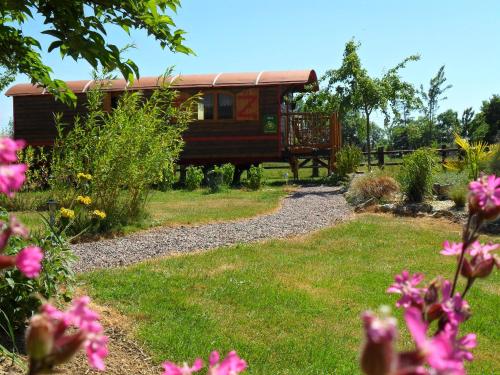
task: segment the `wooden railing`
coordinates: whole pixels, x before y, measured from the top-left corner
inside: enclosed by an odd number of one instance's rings
[[[285,146],[290,149],[303,147],[318,148],[340,148],[340,126],[335,115],[329,115],[318,113],[291,112],[282,115],[285,119],[286,124],[285,131]]]

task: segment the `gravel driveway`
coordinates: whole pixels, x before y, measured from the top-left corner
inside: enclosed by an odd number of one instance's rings
[[[243,243],[261,240],[269,238],[279,238],[302,234],[318,229],[349,218],[352,212],[340,191],[339,187],[317,186],[309,186],[300,188],[282,201],[282,206],[276,212],[242,220],[193,226],[169,227],[160,227],[118,238],[72,245],[72,249],[79,258],[75,268],[78,273],[98,268],[105,268],[121,266],[137,262],[146,259],[167,255],[174,252],[185,252],[213,248],[238,243]]]

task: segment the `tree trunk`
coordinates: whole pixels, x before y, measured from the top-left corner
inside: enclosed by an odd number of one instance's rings
[[[370,128],[369,116],[369,112],[365,110],[366,122],[366,131],[367,151],[367,159],[368,171],[371,171],[371,155]]]

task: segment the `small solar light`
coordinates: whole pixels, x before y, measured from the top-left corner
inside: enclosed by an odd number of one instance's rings
[[[51,199],[47,201],[47,203],[49,211],[49,224],[52,226],[54,226],[55,222],[55,214],[58,204],[58,202],[52,199]]]

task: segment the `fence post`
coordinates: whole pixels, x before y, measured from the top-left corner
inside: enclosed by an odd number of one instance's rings
[[[380,147],[378,147],[377,150],[378,166],[381,167],[383,166],[385,162],[384,153],[384,147],[382,146]]]
[[[319,165],[318,161],[316,157],[315,156],[312,160],[312,178],[316,178],[319,177]]]
[[[442,164],[444,165],[446,163],[447,151],[447,147],[444,143],[442,146],[441,144],[441,148]]]

